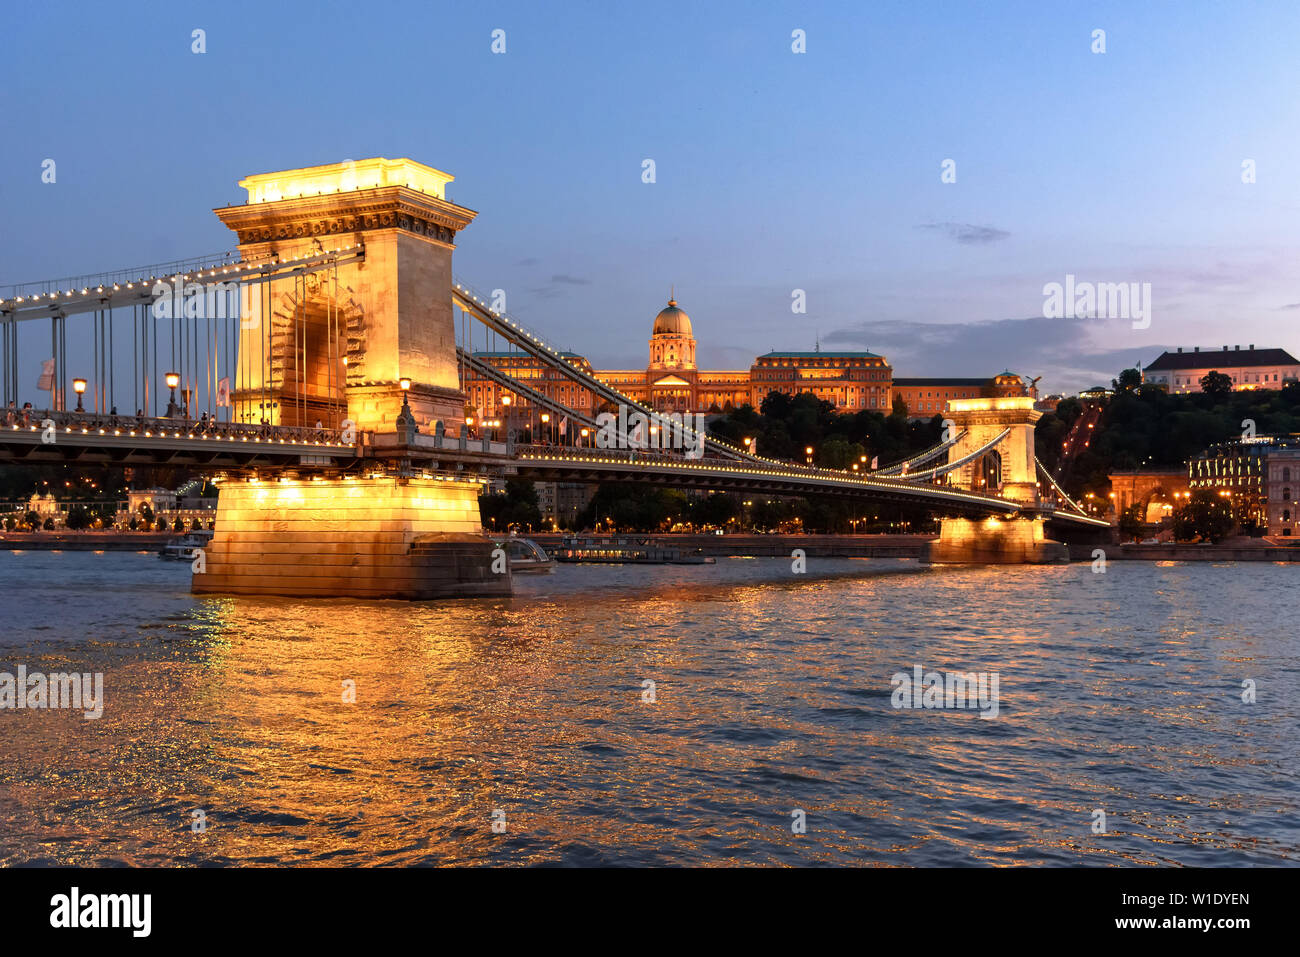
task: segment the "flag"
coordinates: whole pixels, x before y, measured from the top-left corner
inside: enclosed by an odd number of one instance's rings
[[[38,390],[48,390],[52,391],[54,388],[54,374],[55,360],[51,358],[42,361],[42,370],[37,385]]]
[[[229,377],[223,377],[218,381],[217,390],[217,407],[231,407],[230,397],[231,385]]]
[[[872,461],[871,459],[870,468],[875,471],[878,467],[878,456],[873,456]]]
[[[566,414],[559,421],[557,425],[557,433],[561,436],[565,436],[568,423],[568,418]]]
[[[900,474],[905,475],[908,473],[908,463],[904,462],[902,465],[901,472]]]

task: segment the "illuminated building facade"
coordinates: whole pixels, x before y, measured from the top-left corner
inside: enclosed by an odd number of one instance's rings
[[[648,345],[648,363],[644,369],[594,370],[582,355],[563,353],[568,360],[635,401],[662,412],[722,413],[749,404],[758,409],[770,391],[792,395],[810,393],[843,411],[869,410],[889,414],[896,396],[907,403],[910,418],[928,418],[943,411],[948,399],[1029,395],[1019,376],[1007,372],[993,378],[957,378],[895,379],[887,358],[867,351],[770,352],[757,356],[748,370],[699,370],[696,360],[696,342],[690,317],[672,300],[655,317]],[[592,405],[592,395],[523,353],[482,352],[475,355],[569,407],[600,412],[600,404]],[[466,369],[467,414],[501,418],[502,387]],[[512,407],[537,417],[526,401],[515,396]]]
[[[1300,436],[1265,436],[1213,446],[1188,463],[1189,489],[1210,489],[1232,500],[1237,517],[1242,521],[1252,519],[1274,537],[1300,537],[1300,517],[1297,513],[1296,495],[1300,490]]]
[[[1300,380],[1300,361],[1281,348],[1256,349],[1253,343],[1244,350],[1239,345],[1230,350],[1225,344],[1221,351],[1205,350],[1195,347],[1189,353],[1180,347],[1175,353],[1165,352],[1142,371],[1142,383],[1164,387],[1170,393],[1201,393],[1201,379],[1213,370],[1226,375],[1232,380],[1234,390],[1281,389],[1287,381]]]

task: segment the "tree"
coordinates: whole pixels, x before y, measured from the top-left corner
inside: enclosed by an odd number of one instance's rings
[[[1124,509],[1119,517],[1118,528],[1122,537],[1135,540],[1140,537],[1144,523],[1143,507],[1139,504],[1134,504]]]
[[[1124,391],[1131,391],[1136,389],[1142,385],[1141,373],[1135,368],[1129,368],[1121,371],[1118,378],[1113,383],[1114,390],[1117,392]]]
[[[1220,397],[1228,395],[1233,391],[1233,384],[1231,379],[1228,375],[1212,370],[1200,379],[1201,391],[1209,396]]]
[[[36,511],[32,510],[26,513],[25,518],[25,523],[31,531],[37,531],[41,526],[41,517]]]
[[[1174,512],[1174,534],[1177,539],[1186,541],[1198,538],[1216,543],[1220,541],[1230,533],[1235,525],[1230,506],[1226,498],[1206,489],[1193,491],[1188,503]]]
[[[519,527],[528,530],[541,526],[543,520],[538,502],[535,486],[530,480],[509,479],[503,492],[480,495],[480,511],[484,524],[492,531],[506,531],[512,527]]]
[[[87,529],[90,525],[92,520],[89,512],[84,505],[79,504],[75,504],[69,507],[65,520],[66,527],[71,530],[77,531]]]

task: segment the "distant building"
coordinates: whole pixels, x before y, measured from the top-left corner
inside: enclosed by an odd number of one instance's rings
[[[1113,471],[1109,476],[1112,503],[1117,515],[1135,505],[1140,506],[1142,520],[1149,523],[1157,523],[1171,515],[1173,510],[1189,493],[1190,486],[1187,467],[1175,468],[1147,468],[1128,471]]]
[[[773,391],[791,395],[810,393],[842,410],[856,411],[865,409],[886,412],[891,408],[890,397],[892,370],[885,358],[870,352],[777,352],[773,351],[757,357],[749,373],[750,403],[757,409],[768,394]]]
[[[748,370],[700,370],[696,363],[696,343],[690,318],[672,298],[654,319],[645,369],[593,370],[587,359],[575,353],[562,353],[567,360],[635,401],[663,412],[726,412],[748,403],[757,409],[771,391],[792,395],[809,393],[843,411],[869,410],[889,414],[897,397],[907,404],[910,418],[929,418],[942,412],[948,399],[1031,394],[1019,376],[1007,372],[992,378],[947,378],[895,379],[887,358],[868,351],[773,351],[757,356]],[[479,352],[474,355],[566,406],[597,413],[602,403],[593,403],[592,394],[522,352]],[[510,415],[526,415],[525,422],[540,430],[538,415],[525,398],[513,397],[509,408],[502,405],[503,387],[466,369],[465,385],[468,408],[480,418],[505,419]]]
[[[1189,352],[1180,347],[1173,353],[1166,351],[1142,371],[1143,384],[1161,386],[1171,393],[1201,393],[1201,379],[1213,370],[1230,377],[1236,390],[1279,389],[1288,381],[1300,380],[1300,362],[1282,348],[1256,349],[1252,343],[1245,349],[1238,345],[1230,349],[1225,344],[1220,351],[1205,350],[1195,347]]]
[[[1300,435],[1264,436],[1213,446],[1188,462],[1188,484],[1190,489],[1209,489],[1231,498],[1238,517],[1253,519],[1272,536],[1289,537],[1300,536],[1300,517],[1297,513],[1296,493],[1300,491]]]
[[[595,486],[578,483],[546,482],[534,483],[544,524],[558,527],[575,525],[577,518],[590,502],[596,491]]]

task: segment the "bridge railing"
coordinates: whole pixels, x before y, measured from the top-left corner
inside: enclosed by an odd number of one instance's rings
[[[879,477],[872,473],[804,466],[796,463],[782,463],[774,461],[751,462],[716,456],[702,456],[693,458],[675,450],[601,448],[549,444],[518,444],[513,448],[520,457],[584,459],[588,460],[650,465],[669,464],[721,470],[760,471],[787,475],[800,478],[876,480],[898,485],[942,485],[942,482],[912,482],[896,477]]]
[[[123,284],[147,277],[159,277],[183,274],[198,270],[227,266],[244,260],[239,251],[227,251],[167,262],[68,277],[18,283],[0,287],[0,300],[22,296],[26,297],[38,292],[45,293],[86,287],[111,286],[115,283]]]
[[[344,430],[327,427],[322,428],[208,421],[180,416],[156,417],[56,410],[14,409],[5,409],[0,428],[11,431],[24,430],[39,432],[52,425],[57,431],[88,434],[170,437],[208,438],[223,441],[244,441],[268,444],[323,445],[352,447],[362,442],[361,433],[355,432],[351,442],[344,442]]]

